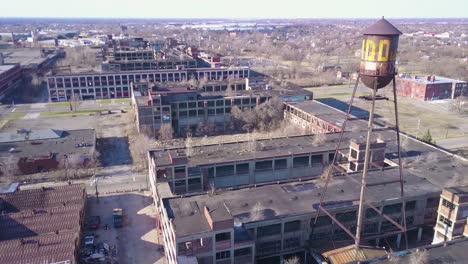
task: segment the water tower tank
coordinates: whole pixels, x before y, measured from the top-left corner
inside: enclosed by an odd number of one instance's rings
[[[360,72],[362,82],[368,87],[373,89],[377,84],[377,88],[383,88],[392,80],[396,73],[395,64],[397,54],[399,35],[402,34],[399,30],[386,20],[382,18],[364,31],[364,37],[362,42],[361,59],[359,72]]]

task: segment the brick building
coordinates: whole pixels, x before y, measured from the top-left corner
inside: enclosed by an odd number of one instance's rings
[[[72,130],[65,131],[50,129],[48,130],[20,130],[15,133],[0,133],[0,175],[7,174],[29,174],[54,170],[61,166],[66,166],[73,167],[86,165],[94,160],[96,141],[94,129]]]
[[[400,96],[408,97],[426,101],[430,100],[449,99],[454,99],[461,96],[468,96],[468,83],[462,81],[436,76],[412,76],[402,75],[396,78],[397,84],[396,83],[397,93]]]

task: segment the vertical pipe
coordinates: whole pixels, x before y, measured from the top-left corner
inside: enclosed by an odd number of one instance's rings
[[[330,177],[330,174],[336,161],[338,152],[341,146],[341,145],[346,127],[347,122],[349,118],[352,108],[353,103],[360,78],[360,75],[358,75],[352,94],[349,104],[345,119],[342,126],[340,133],[340,137],[337,146],[335,150],[334,156],[330,166],[331,166],[326,173],[328,174],[326,180],[325,184],[324,189],[321,196],[319,205],[319,211],[325,197],[326,192],[328,185]],[[317,212],[311,232],[312,234],[317,221],[318,220],[319,212]]]
[[[400,135],[399,124],[399,120],[397,104],[397,99],[396,86],[395,77],[393,77],[393,90],[394,100],[395,122],[395,128],[396,132],[397,144],[398,164],[399,168],[400,186],[401,190],[400,190],[402,206],[402,219],[401,223],[404,229],[405,245],[407,250],[408,248],[407,228],[406,221],[406,204],[404,200],[404,190],[403,175],[403,171],[401,157]]]
[[[366,180],[369,168],[370,151],[371,139],[373,124],[375,104],[375,100],[377,88],[377,78],[374,82],[374,87],[372,91],[372,101],[370,109],[368,125],[366,145],[364,165],[362,177],[361,186],[359,205],[357,224],[356,233],[356,239],[355,243],[356,249],[356,258],[357,256],[360,244],[362,224],[363,213],[364,209],[364,197],[366,185]],[[358,259],[355,260],[358,261]]]

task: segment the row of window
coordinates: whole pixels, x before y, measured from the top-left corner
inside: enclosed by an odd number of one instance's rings
[[[249,163],[240,163],[242,164],[230,165],[226,165],[216,166],[216,177],[230,176],[238,174],[245,174],[249,173]],[[256,172],[277,170],[288,169],[287,158],[272,160],[256,161],[255,164],[255,170]],[[292,167],[294,168],[309,167],[309,161],[311,165],[323,164],[323,155],[319,154],[318,155],[304,156],[293,157]],[[215,171],[214,167],[208,168],[209,177],[215,177]]]
[[[257,101],[257,97],[248,97],[244,98],[238,98],[233,100],[229,99],[207,100],[200,100],[185,102],[175,103],[171,104],[172,108],[176,109],[176,108],[180,109],[195,108],[204,108],[205,106],[205,101],[208,107],[212,107],[219,106],[221,107],[224,106],[239,105],[237,106],[246,105],[256,105]],[[268,97],[260,97],[260,102],[258,103],[263,103],[267,101]]]
[[[54,77],[48,78],[48,84],[49,88],[64,88],[78,87],[116,85],[128,84],[131,82],[138,82],[141,80],[149,80],[150,82],[171,81],[178,81],[187,79],[188,75],[187,72],[178,72],[174,73],[171,72],[167,73],[139,74],[108,75],[73,77]],[[212,80],[219,76],[226,80],[229,76],[236,74],[240,79],[248,76],[248,70],[242,71],[234,71],[222,70],[224,71],[208,72],[198,72],[198,78],[205,78],[205,76]]]
[[[442,200],[442,205],[447,208],[452,210],[456,208],[455,207],[454,203],[447,201],[449,200],[443,199]]]
[[[439,222],[449,226],[452,226],[453,222],[448,218],[447,218],[442,215],[440,215],[439,218]]]
[[[350,212],[337,213],[335,217],[341,222],[355,221],[357,217],[356,211],[348,211]],[[402,203],[393,204],[384,206],[383,210],[383,214],[389,215],[390,214],[401,213]],[[318,217],[316,225],[317,227],[330,225],[333,221],[327,215]],[[372,208],[366,208],[366,219],[374,218],[380,214]],[[407,201],[405,207],[405,211],[409,212],[415,210],[416,206],[416,201]],[[311,221],[311,226],[313,226],[313,222],[315,221],[315,217]],[[379,208],[376,209],[380,210]]]
[[[257,236],[258,238],[275,235],[281,234],[281,223],[277,223],[279,224],[275,224],[266,226],[262,226],[257,228]],[[284,233],[294,232],[302,230],[301,229],[301,221],[299,220],[293,220],[295,221],[286,222],[284,225]]]

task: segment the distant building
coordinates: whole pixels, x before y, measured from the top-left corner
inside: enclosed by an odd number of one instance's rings
[[[397,84],[397,94],[400,96],[408,97],[420,100],[429,101],[427,100],[450,99],[454,99],[461,96],[468,96],[468,83],[462,81],[436,76],[417,76],[401,75],[396,78]]]
[[[4,63],[7,64],[19,64],[22,70],[24,75],[28,75],[35,74],[42,75],[51,70],[52,67],[58,59],[64,56],[64,51],[60,49],[52,48],[44,48],[40,49],[30,48],[22,48],[20,49],[11,49],[3,51]]]
[[[21,68],[19,64],[14,64],[10,65],[6,64],[1,64],[1,60],[0,62],[0,97],[5,94],[5,93],[11,89],[14,89],[18,84],[22,77],[22,72]],[[0,56],[0,60],[4,59],[1,56],[1,53]]]
[[[174,49],[166,50],[159,50],[152,48],[139,49],[126,47],[115,47],[109,50],[105,55],[106,61],[103,62],[102,67],[102,71],[127,71],[144,70],[165,69],[188,68],[196,68],[197,64],[196,60],[190,56],[180,51]]]
[[[62,263],[77,264],[82,234],[82,227],[84,223],[86,196],[85,186],[77,184],[54,187],[43,187],[39,189],[26,190],[5,194],[0,194],[0,264],[45,263]]]
[[[96,142],[94,129],[71,130],[65,131],[50,129],[46,130],[21,130],[16,133],[0,133],[0,175],[7,174],[29,174],[53,170],[61,166],[68,166],[73,167],[86,165],[90,162],[94,161]]]
[[[164,69],[140,71],[114,72],[110,71],[100,73],[96,72],[68,74],[60,74],[48,76],[48,84],[49,100],[54,102],[59,101],[69,101],[73,96],[77,96],[81,100],[92,100],[114,98],[127,98],[131,97],[130,88],[130,84],[146,80],[150,82],[176,82],[194,79],[199,80],[205,79],[210,80],[225,80],[229,78],[248,78],[251,70],[247,67],[227,67],[214,69],[209,68],[171,69]]]

